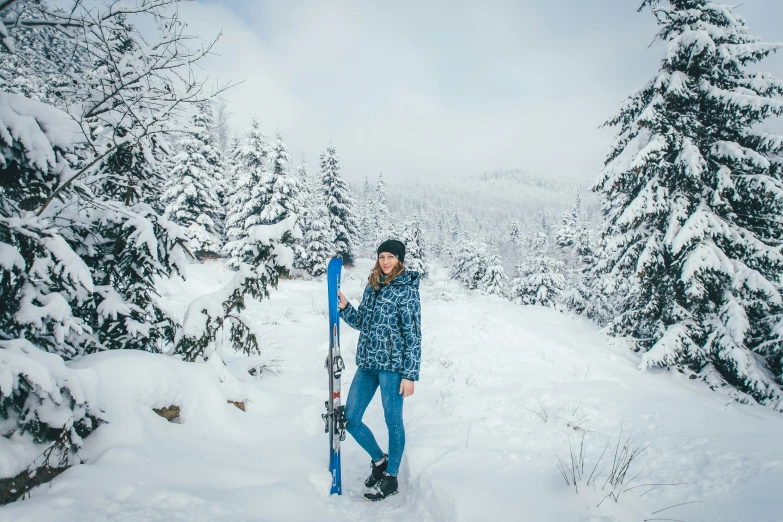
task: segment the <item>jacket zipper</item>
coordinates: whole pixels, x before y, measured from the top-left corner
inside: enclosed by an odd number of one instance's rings
[[[378,299],[383,286],[379,286],[378,290],[375,291],[375,298],[373,303],[373,307],[371,313],[371,319],[370,324],[368,330],[368,336],[369,336],[373,325],[374,317],[374,311],[377,304]],[[392,365],[392,343],[390,337],[387,337],[388,343],[388,348],[390,368]]]
[[[393,348],[393,343],[391,339],[391,335],[389,334],[387,338],[388,340],[388,350],[389,354],[390,370],[393,366],[392,356]]]
[[[375,297],[373,302],[373,306],[371,312],[371,318],[369,326],[367,332],[370,333],[373,325],[374,317],[374,311],[376,307],[378,298],[381,288],[380,286],[379,289],[375,291]]]

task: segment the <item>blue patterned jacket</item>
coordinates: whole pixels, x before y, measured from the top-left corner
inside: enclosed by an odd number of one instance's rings
[[[420,273],[405,270],[388,285],[380,285],[377,292],[369,284],[365,289],[358,311],[349,303],[341,312],[341,316],[348,325],[360,331],[356,355],[356,363],[358,367],[383,370],[399,373],[406,379],[418,381],[421,356],[421,312],[419,290]]]

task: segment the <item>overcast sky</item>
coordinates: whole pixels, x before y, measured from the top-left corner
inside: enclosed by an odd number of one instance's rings
[[[180,11],[193,32],[207,40],[223,30],[213,56],[204,61],[202,74],[213,80],[245,81],[224,94],[232,112],[232,126],[241,133],[255,116],[270,135],[279,127],[294,158],[306,153],[311,171],[317,168],[318,155],[332,140],[342,158],[344,175],[353,182],[383,171],[388,178],[462,177],[497,168],[522,168],[548,175],[595,179],[615,132],[597,127],[617,109],[624,98],[655,74],[664,50],[660,42],[648,48],[657,30],[650,11],[636,12],[640,0],[460,1],[310,1],[206,0],[183,4]],[[783,0],[745,0],[737,9],[757,35],[767,41],[783,41]],[[783,52],[762,62],[761,69],[783,79]],[[769,130],[783,131],[783,122],[770,122]]]

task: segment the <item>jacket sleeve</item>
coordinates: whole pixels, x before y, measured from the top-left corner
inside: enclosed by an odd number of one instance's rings
[[[402,378],[417,382],[419,378],[421,355],[421,315],[420,298],[418,289],[410,287],[404,299],[399,308],[401,324],[405,343]]]
[[[357,330],[361,330],[366,304],[367,296],[367,292],[365,289],[362,300],[357,311],[350,302],[347,305],[344,309],[340,311],[340,316],[348,325]]]

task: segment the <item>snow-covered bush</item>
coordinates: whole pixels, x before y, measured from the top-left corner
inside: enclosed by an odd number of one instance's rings
[[[240,315],[245,306],[245,299],[248,295],[258,299],[269,297],[269,288],[276,288],[281,275],[287,275],[293,264],[294,257],[293,244],[301,235],[295,214],[274,225],[258,225],[251,228],[245,240],[248,250],[253,252],[251,263],[240,263],[232,281],[221,290],[198,298],[188,306],[182,329],[177,334],[176,351],[189,361],[208,355],[214,350],[213,344],[219,331],[224,328],[227,321],[231,323],[230,336],[234,348],[249,355],[259,354],[260,350],[259,342],[252,328]]]
[[[90,406],[77,378],[65,365],[62,359],[55,354],[47,353],[23,339],[0,341],[0,434],[6,438],[19,434],[29,436],[33,442],[48,446],[47,459],[54,457],[55,461],[49,460],[48,465],[61,467],[69,464],[82,444],[83,438],[87,436],[103,422],[101,412]]]

